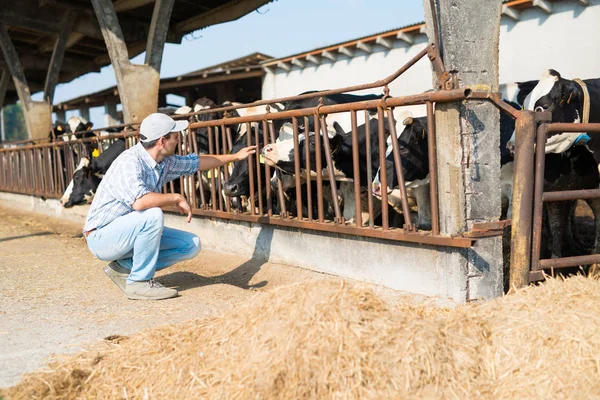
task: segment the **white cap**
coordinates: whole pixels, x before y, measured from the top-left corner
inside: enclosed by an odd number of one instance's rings
[[[156,140],[166,135],[171,132],[178,132],[187,128],[189,124],[188,121],[176,121],[169,116],[161,113],[152,113],[143,120],[140,126],[140,134],[146,137],[142,142],[148,142]]]

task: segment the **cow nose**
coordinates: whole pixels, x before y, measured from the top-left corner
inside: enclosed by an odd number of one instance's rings
[[[512,141],[508,141],[506,145],[507,149],[511,152],[510,153],[514,155],[515,147],[515,143]]]
[[[224,191],[226,196],[235,196],[235,192],[236,194],[238,190],[238,184],[234,183],[235,184],[225,184]]]
[[[372,191],[373,195],[378,196],[380,196],[381,188],[380,184],[376,183],[375,182],[372,186]]]
[[[273,149],[271,145],[268,145],[266,146],[262,149],[263,156],[264,155],[271,152]]]

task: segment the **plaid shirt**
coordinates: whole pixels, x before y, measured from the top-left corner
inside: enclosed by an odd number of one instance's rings
[[[89,210],[84,228],[84,232],[105,226],[117,218],[133,211],[132,204],[139,198],[151,192],[160,193],[164,184],[179,177],[195,173],[199,168],[199,157],[196,153],[185,156],[174,155],[164,158],[162,162],[158,163],[153,159],[142,145],[138,143],[118,156],[116,160],[112,163],[107,172],[101,181]]]

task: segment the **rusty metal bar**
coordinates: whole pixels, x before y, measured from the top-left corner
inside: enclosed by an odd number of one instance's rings
[[[307,215],[308,221],[313,221],[312,206],[313,208],[312,199],[312,185],[310,173],[310,155],[308,143],[309,137],[309,131],[308,127],[309,125],[309,121],[308,117],[304,117],[304,122],[305,146],[305,151],[306,167],[305,171],[306,175],[307,195]]]
[[[432,234],[436,235],[439,234],[439,203],[438,190],[437,167],[436,138],[436,131],[434,107],[432,102],[426,102],[427,110],[427,124],[429,167],[430,193],[431,219],[432,229]]]
[[[222,150],[222,154],[229,154],[229,151],[227,137],[227,130],[224,124],[221,126]],[[224,180],[221,185],[224,186],[225,182],[229,180],[229,164],[224,164],[223,169]],[[229,197],[225,197],[224,200],[225,208],[227,212],[231,212],[231,202]],[[221,186],[220,191],[221,197],[224,197]],[[220,173],[219,177],[222,175]]]
[[[270,166],[265,163],[265,184],[266,192],[267,210],[267,214],[270,218],[273,214],[273,209],[271,187],[270,181],[271,177]],[[266,119],[262,120],[263,128],[263,140],[265,145],[269,144],[268,137],[268,123]]]
[[[405,223],[404,229],[409,231],[414,230],[411,218],[408,202],[402,162],[398,142],[398,137],[396,132],[395,123],[393,116],[392,109],[388,109],[388,121],[390,132],[390,136],[395,167],[398,178],[399,189],[401,194],[401,200]]]
[[[548,133],[578,132],[600,133],[600,123],[553,123],[548,125]]]
[[[203,180],[202,173],[199,169],[196,173],[200,195],[200,208],[204,208],[208,206],[205,197]],[[189,135],[190,139],[194,153],[198,154],[198,147],[196,137],[196,131],[189,129]],[[196,207],[196,204],[193,205]],[[194,191],[195,193],[195,188]]]
[[[247,163],[248,161],[249,185],[249,204],[250,214],[253,215],[255,214],[255,193],[254,170],[255,166],[254,163],[255,157],[258,162],[259,156],[258,151],[261,151],[258,148],[258,142],[256,142],[257,151],[256,156],[251,154],[248,158]],[[246,144],[248,147],[252,145],[252,131],[249,123],[247,123],[246,128],[247,143]],[[257,171],[260,171],[259,167],[257,165]]]
[[[314,126],[315,132],[314,136],[315,144],[315,158],[317,181],[317,193],[318,215],[318,221],[322,223],[324,220],[323,190],[322,168],[321,149],[321,135],[319,135],[320,129],[320,119],[317,113],[314,117]],[[337,202],[337,198],[332,199],[333,203]],[[308,129],[308,124],[305,128]]]
[[[262,183],[262,177],[260,163],[260,156],[257,151],[257,155],[255,158],[256,163],[256,167],[257,187],[258,198],[259,212],[260,215],[263,215],[263,203],[262,192],[263,188]],[[258,127],[254,130],[255,142],[258,148],[260,142],[259,137],[260,139],[260,133]],[[250,123],[247,123],[247,131],[250,136],[252,132]],[[253,177],[251,177],[251,182],[253,181]]]
[[[298,123],[297,118],[292,118],[293,132],[294,154],[294,175],[296,190],[296,209],[297,217],[300,221],[303,219],[302,210],[302,196],[300,162],[299,142]],[[305,142],[305,146],[306,144],[309,142]]]
[[[511,233],[510,276],[509,282],[511,287],[519,288],[528,285],[531,256],[532,208],[533,188],[531,184],[534,176],[532,157],[536,131],[535,126],[536,122],[535,113],[524,110],[516,121],[515,134],[516,138],[514,186],[512,202],[513,206],[513,225]]]
[[[324,223],[301,221],[294,219],[284,219],[277,216],[252,216],[245,214],[232,214],[224,212],[207,210],[198,210],[193,214],[202,216],[267,224],[329,232],[370,237],[431,245],[436,245],[460,248],[467,248],[472,247],[476,239],[457,236],[434,236],[427,233],[409,233],[401,229],[392,229],[384,231],[380,228],[369,229],[359,228],[349,225],[341,225],[330,222]]]
[[[285,199],[283,187],[283,183],[281,177],[281,172],[278,168],[275,171],[277,178],[278,196],[280,204],[280,214],[282,218],[288,218],[289,216],[286,207],[285,203]],[[271,143],[275,143],[275,136],[273,124],[267,122],[267,126],[268,126]],[[299,160],[295,159],[295,164],[299,164]]]
[[[213,170],[216,174],[216,189],[218,200],[218,205],[219,203],[218,209],[223,212],[224,208],[222,185],[222,179],[221,166]],[[222,144],[221,137],[225,133],[220,131],[216,126],[214,130],[215,140],[215,155],[221,155],[221,149],[219,148]]]
[[[337,186],[335,178],[335,169],[333,164],[331,147],[330,145],[326,122],[325,117],[321,117],[321,126],[323,142],[325,152],[326,164],[327,164],[329,180],[331,187],[332,198],[337,199],[338,197]],[[334,204],[335,222],[340,224],[344,224],[344,219],[341,213],[339,202],[334,200]]]
[[[215,177],[216,169],[209,170],[211,183],[211,197],[212,209],[216,211],[217,207],[216,190],[215,181]],[[213,133],[214,127],[208,127],[207,136],[208,136],[209,154],[215,154],[215,147]]]
[[[351,111],[351,123],[352,131],[351,129],[352,141],[352,151],[353,165],[354,185],[355,209],[355,225],[358,227],[362,227],[362,218],[361,195],[360,169],[359,160],[359,148],[357,126],[357,116],[356,111]],[[364,123],[368,124],[368,120]]]
[[[387,187],[386,154],[386,146],[385,148],[386,141],[385,137],[384,114],[384,109],[380,105],[378,108],[378,140],[379,162],[379,176],[381,188],[381,197],[382,227],[385,232],[389,229],[389,209]]]
[[[576,190],[566,191],[546,192],[543,194],[542,201],[545,202],[561,201],[581,199],[581,200],[597,198],[600,198],[600,189],[589,189],[587,190]]]
[[[370,133],[369,115],[367,110],[364,110],[365,126],[365,145],[367,168],[367,199],[368,203],[369,223],[369,228],[374,228],[374,210],[373,197],[372,186],[373,178],[372,163],[371,146]]]
[[[465,100],[473,96],[471,89],[466,88],[435,92],[427,92],[415,95],[392,97],[380,100],[370,100],[350,103],[330,105],[325,105],[301,109],[261,114],[250,116],[229,118],[227,123],[236,124],[248,122],[257,122],[265,119],[269,120],[288,119],[294,117],[302,117],[308,115],[324,115],[350,111],[354,110],[361,111],[376,108],[382,106],[387,108],[393,107],[424,104],[429,101],[434,102],[448,102]],[[190,123],[190,128],[198,128],[212,126],[217,126],[221,124],[220,120],[212,120]],[[314,97],[313,93],[309,97]]]
[[[545,167],[545,150],[547,134],[547,125],[543,124],[538,127],[537,131],[536,142],[539,143],[536,147],[535,154],[535,175],[534,186],[533,209],[532,241],[531,264],[531,270],[537,269],[540,259],[541,250],[543,211],[544,177]]]
[[[576,266],[587,265],[596,263],[600,263],[600,254],[593,254],[591,255],[577,256],[557,258],[540,260],[537,266],[531,270],[534,271],[553,268],[562,268]]]

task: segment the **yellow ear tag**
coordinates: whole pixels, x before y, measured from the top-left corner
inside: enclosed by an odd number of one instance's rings
[[[208,179],[212,178],[213,174],[212,176],[213,170],[208,170],[207,173],[207,178],[210,178]]]
[[[265,164],[265,160],[263,155],[261,153],[259,156],[259,161],[261,164]]]
[[[94,149],[92,153],[92,157],[94,158],[99,156],[100,154],[98,149]]]
[[[57,129],[59,132],[63,132],[61,131],[63,130],[61,126],[57,126],[56,130]]]

